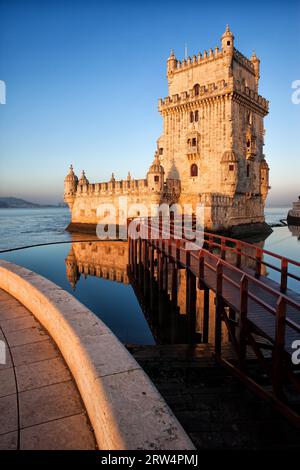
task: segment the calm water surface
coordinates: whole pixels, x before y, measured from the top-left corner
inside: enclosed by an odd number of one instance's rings
[[[134,290],[127,278],[127,244],[123,242],[77,242],[71,243],[71,235],[64,230],[69,221],[69,212],[66,208],[56,209],[0,209],[0,250],[31,245],[39,243],[59,242],[64,241],[69,243],[29,248],[18,251],[0,254],[2,258],[24,266],[50,279],[66,290],[70,292],[104,321],[124,343],[154,344],[157,340],[145,317]],[[275,227],[273,232],[264,242],[260,241],[260,245],[267,249],[300,262],[300,227]],[[274,224],[286,217],[288,208],[274,208],[266,210],[266,218],[268,222]],[[277,280],[277,272],[268,269],[268,275],[272,278]],[[180,328],[184,330],[183,318],[179,318]],[[184,342],[185,338],[181,336],[177,342]],[[291,287],[298,289],[298,286],[291,284]]]

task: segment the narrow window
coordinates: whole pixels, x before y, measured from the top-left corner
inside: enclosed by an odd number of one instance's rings
[[[157,175],[154,176],[154,181],[157,182],[159,182],[159,176]]]
[[[235,165],[231,164],[229,166],[229,171],[234,171],[234,166]]]
[[[196,110],[195,113],[195,122],[198,122],[199,116],[198,110]]]
[[[196,164],[192,164],[191,166],[191,170],[190,171],[191,177],[197,177],[198,175],[198,168]]]
[[[227,46],[230,46],[230,41],[227,41]]]
[[[198,96],[200,91],[200,87],[199,84],[195,84],[193,88],[194,92],[194,96]]]
[[[190,112],[190,122],[191,124],[194,120],[194,116],[193,112]]]
[[[162,155],[163,153],[163,148],[159,148],[159,155]]]
[[[196,139],[197,138],[193,138],[192,141],[192,145],[193,147],[196,146],[196,142],[197,144]]]
[[[250,175],[250,166],[251,165],[247,164],[247,177],[251,176]]]

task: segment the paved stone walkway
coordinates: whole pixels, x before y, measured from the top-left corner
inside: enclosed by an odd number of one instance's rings
[[[0,341],[4,341],[6,345],[6,363],[1,365],[1,343],[0,347],[0,449],[96,449],[95,438],[78,391],[70,373],[57,347],[45,330],[30,312],[14,298],[0,289]]]

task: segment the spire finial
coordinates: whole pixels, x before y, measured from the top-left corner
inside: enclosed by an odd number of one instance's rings
[[[226,27],[226,32],[230,32],[229,24],[227,22]]]

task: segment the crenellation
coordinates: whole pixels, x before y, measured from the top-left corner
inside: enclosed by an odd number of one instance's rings
[[[242,65],[248,69],[251,73],[255,73],[255,71],[253,63],[245,56],[239,51],[238,50],[234,48],[234,59],[236,60]]]

